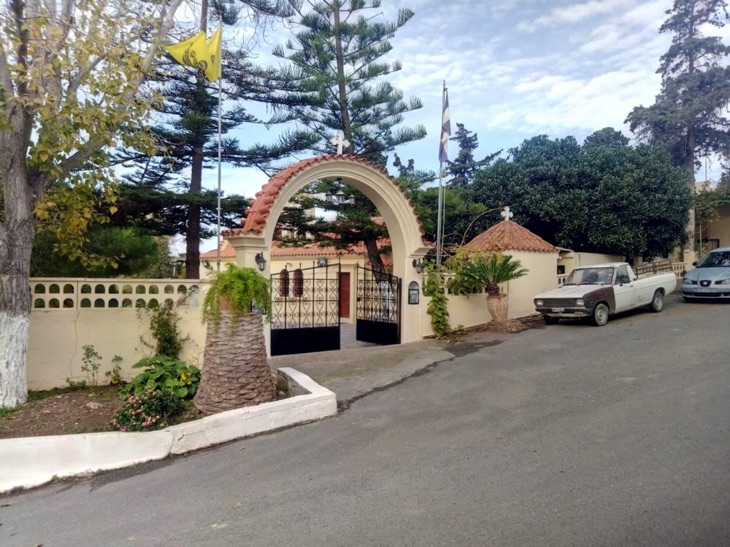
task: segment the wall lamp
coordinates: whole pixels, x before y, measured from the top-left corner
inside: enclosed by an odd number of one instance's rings
[[[320,267],[325,267],[328,265],[328,261],[327,258],[323,257],[319,257],[317,261],[317,266]]]
[[[255,261],[258,267],[259,271],[263,272],[265,270],[267,261],[264,257],[263,252],[261,252],[255,255]]]
[[[424,267],[422,261],[421,263],[421,259],[413,259],[412,265],[418,274],[422,273]]]

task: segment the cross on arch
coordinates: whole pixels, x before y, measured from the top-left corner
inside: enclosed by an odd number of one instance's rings
[[[511,211],[509,206],[505,206],[503,210],[500,214],[504,219],[505,221],[509,221],[514,215]]]
[[[343,151],[343,147],[349,147],[350,143],[345,137],[344,132],[340,130],[336,133],[338,134],[330,140],[331,144],[337,146],[337,155],[341,155]]]

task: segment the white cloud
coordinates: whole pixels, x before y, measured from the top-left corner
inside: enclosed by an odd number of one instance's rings
[[[452,120],[479,134],[482,154],[519,145],[522,140],[541,133],[556,137],[574,135],[579,139],[608,125],[629,133],[623,122],[634,106],[651,104],[661,85],[656,71],[660,56],[668,49],[671,37],[657,32],[674,0],[503,0],[495,2],[476,2],[469,0],[384,0],[381,9],[389,21],[401,7],[412,8],[416,15],[392,40],[394,48],[388,59],[402,61],[404,68],[389,78],[407,97],[416,96],[423,100],[424,108],[406,115],[404,125],[424,124],[430,134],[423,141],[412,143],[397,151],[402,158],[415,158],[417,168],[437,170],[442,80],[448,83]],[[224,190],[253,197],[267,178],[257,171],[231,168],[224,171]],[[273,140],[271,133],[247,129],[239,135],[242,145]],[[730,27],[707,30],[708,35],[720,35],[730,41]],[[288,31],[279,27],[269,40],[276,43],[286,39]],[[206,173],[207,180],[216,180],[213,171]],[[266,60],[265,50],[258,55]]]
[[[635,0],[592,0],[587,2],[560,6],[553,9],[548,13],[533,20],[522,21],[518,26],[518,30],[529,33],[533,33],[542,28],[578,23],[595,17],[612,13],[634,4]]]

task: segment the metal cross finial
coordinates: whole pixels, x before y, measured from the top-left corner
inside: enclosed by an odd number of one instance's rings
[[[330,140],[332,144],[337,146],[337,154],[341,156],[344,147],[349,147],[350,143],[345,137],[344,132],[340,130],[335,137]]]
[[[503,210],[500,214],[504,219],[505,221],[509,221],[514,215],[510,210],[509,206],[505,206]]]

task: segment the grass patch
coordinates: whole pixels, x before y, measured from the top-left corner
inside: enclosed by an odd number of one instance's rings
[[[86,390],[89,388],[83,387],[66,387],[62,388],[55,388],[50,390],[34,391],[28,391],[28,402],[32,402],[68,393]]]
[[[97,389],[100,388],[106,388],[109,386],[98,386],[97,388],[88,386],[76,386],[72,387],[55,388],[50,390],[32,391],[28,392],[28,402],[32,402],[70,393],[85,392],[89,398],[97,398],[101,400],[110,400],[116,398],[116,392],[111,392],[107,389]],[[119,383],[118,388],[123,386]]]
[[[20,409],[22,407],[20,406],[12,408],[0,408],[0,419],[2,419],[6,417],[12,413]]]

